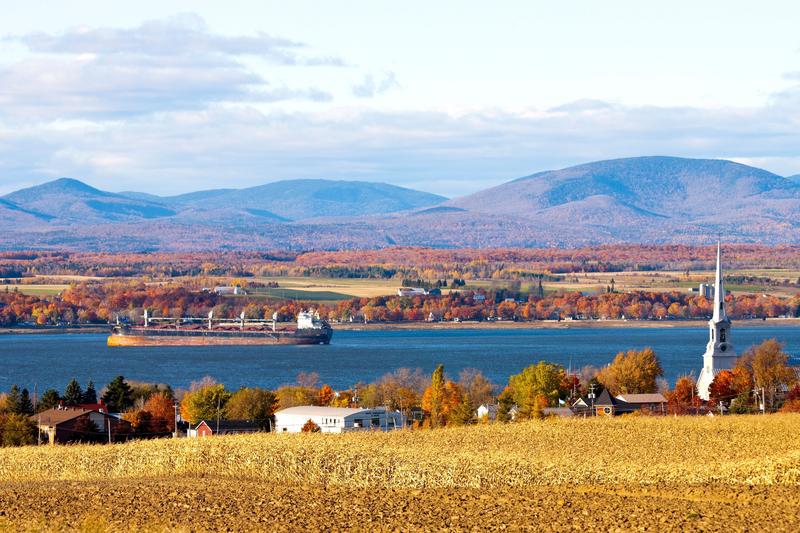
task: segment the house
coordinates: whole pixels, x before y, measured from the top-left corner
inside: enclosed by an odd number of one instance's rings
[[[591,408],[592,404],[590,399],[587,397],[580,397],[572,404],[571,409],[576,415],[583,416],[591,415]]]
[[[626,402],[611,395],[607,389],[604,389],[594,401],[594,414],[598,416],[613,416],[628,413],[637,410],[637,407],[631,405]]]
[[[51,444],[75,442],[102,442],[126,440],[132,432],[131,424],[124,420],[100,411],[69,407],[49,409],[28,417],[37,426],[40,436]]]
[[[662,414],[666,413],[667,400],[661,393],[651,393],[649,394],[625,394],[617,395],[616,398],[639,410]]]
[[[477,408],[476,412],[476,416],[479,420],[484,419],[491,421],[496,420],[497,414],[497,404],[482,404]]]
[[[428,294],[428,291],[426,289],[418,287],[401,287],[397,289],[398,296],[403,297],[423,296]]]
[[[214,287],[213,292],[218,295],[247,295],[246,291],[237,285],[235,286],[220,286]]]
[[[498,409],[498,404],[481,404],[476,411],[476,415],[478,419],[486,418],[487,420],[492,421],[497,419]],[[509,409],[507,415],[510,420],[515,420],[519,411],[518,405],[512,405]]]
[[[403,428],[403,422],[401,414],[382,407],[373,409],[324,407],[318,406],[298,406],[280,410],[275,413],[275,432],[300,432],[307,422],[311,421],[319,427],[321,432],[328,433],[339,433],[347,431],[370,430],[376,430],[385,431]]]
[[[263,430],[258,422],[247,420],[231,420],[209,421],[203,420],[193,429],[189,429],[188,437],[205,437],[217,435],[225,435],[255,433]]]

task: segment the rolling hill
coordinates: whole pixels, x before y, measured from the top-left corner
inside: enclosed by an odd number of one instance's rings
[[[285,180],[243,189],[220,189],[195,192],[169,197],[147,197],[176,209],[187,208],[217,209],[233,206],[246,210],[256,215],[266,212],[284,219],[295,220],[332,216],[358,216],[394,212],[427,207],[442,203],[446,198],[432,194],[382,183],[354,181],[339,181],[316,179]]]
[[[217,189],[164,197],[143,193],[106,193],[75,180],[61,179],[0,197],[0,221],[16,229],[0,237],[0,248],[44,247],[101,250],[292,249],[344,249],[407,245],[443,247],[574,246],[624,242],[693,243],[713,241],[718,235],[735,242],[800,243],[800,181],[730,161],[653,156],[602,161],[529,175],[464,197],[447,200],[440,196],[380,183],[319,180],[288,180],[245,189]]]
[[[174,211],[161,204],[147,200],[131,198],[118,194],[101,191],[77,180],[66,178],[61,178],[44,184],[20,190],[6,195],[1,199],[29,212],[34,212],[48,217],[50,221],[85,224],[142,219],[149,219],[175,215]]]

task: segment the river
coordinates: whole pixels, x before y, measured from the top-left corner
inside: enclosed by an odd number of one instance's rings
[[[110,348],[106,346],[106,336],[98,334],[13,334],[0,336],[0,391],[8,390],[14,383],[32,389],[35,383],[40,391],[50,386],[62,390],[73,376],[83,385],[91,379],[99,389],[118,374],[135,381],[167,383],[176,388],[186,388],[192,382],[209,375],[233,390],[241,386],[275,387],[293,382],[298,372],[318,372],[322,381],[336,388],[346,388],[360,381],[369,382],[399,367],[420,368],[428,374],[441,362],[451,377],[456,377],[461,368],[478,368],[495,383],[506,384],[509,376],[542,359],[576,367],[587,365],[602,366],[610,362],[618,351],[649,346],[656,351],[664,369],[664,377],[672,383],[681,375],[699,371],[707,338],[706,328],[636,328],[392,330],[337,331],[330,346],[313,346]],[[800,327],[787,326],[738,328],[734,325],[732,340],[738,353],[765,339],[774,337],[785,343],[793,364],[800,364]]]

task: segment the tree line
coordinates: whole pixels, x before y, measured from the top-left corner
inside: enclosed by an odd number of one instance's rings
[[[247,318],[271,319],[275,312],[281,321],[292,321],[300,309],[319,308],[320,315],[333,321],[386,322],[441,320],[516,320],[615,319],[656,320],[708,318],[712,314],[713,301],[701,295],[681,292],[609,292],[601,294],[585,294],[578,292],[561,292],[546,294],[540,291],[524,294],[506,289],[459,290],[437,295],[403,297],[396,295],[351,299],[333,303],[305,302],[252,296],[230,297],[170,284],[119,282],[74,284],[57,296],[32,296],[13,290],[0,290],[0,326],[12,326],[26,321],[39,325],[108,323],[120,316],[137,322],[146,308],[152,316],[174,317],[203,316],[212,310],[219,318],[237,318],[243,311]],[[729,294],[726,299],[728,314],[734,318],[772,318],[781,316],[800,317],[800,294],[790,297],[759,295],[741,295],[734,298]]]

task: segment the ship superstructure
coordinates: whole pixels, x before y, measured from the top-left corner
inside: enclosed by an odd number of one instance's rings
[[[298,312],[296,324],[278,322],[276,314],[271,320],[257,319],[247,319],[243,312],[238,319],[216,319],[212,310],[207,317],[189,317],[175,318],[150,316],[146,310],[143,315],[143,325],[132,325],[119,322],[113,325],[111,334],[108,338],[108,346],[169,346],[214,345],[253,345],[286,344],[304,345],[317,344],[329,344],[332,337],[332,329],[327,321],[320,318],[318,312],[312,310]]]

